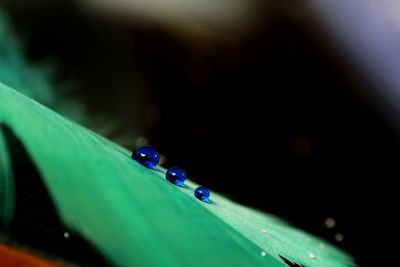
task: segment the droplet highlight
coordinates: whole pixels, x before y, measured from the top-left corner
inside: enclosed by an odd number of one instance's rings
[[[160,156],[158,152],[153,148],[149,146],[142,146],[138,148],[132,153],[131,158],[132,158],[141,164],[148,168],[155,169],[160,160]]]
[[[186,174],[184,170],[182,168],[178,167],[171,167],[173,168],[169,168],[166,173],[166,179],[173,184],[177,185],[178,186],[183,186],[186,179]]]
[[[194,192],[194,196],[198,199],[204,202],[210,202],[209,198],[210,196],[210,191],[205,187],[201,186],[197,188],[196,188]]]

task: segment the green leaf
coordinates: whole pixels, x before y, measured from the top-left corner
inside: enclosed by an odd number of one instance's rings
[[[116,266],[287,266],[280,256],[304,266],[351,266],[351,260],[347,255],[304,232],[294,229],[275,217],[258,212],[234,203],[220,196],[216,193],[212,193],[213,204],[202,203],[192,196],[196,184],[188,180],[188,188],[177,187],[164,180],[164,170],[155,171],[147,169],[131,159],[129,151],[68,120],[4,85],[0,83],[0,122],[10,127],[21,140],[38,168],[55,203],[62,221],[93,244]]]
[[[8,149],[5,143],[3,135],[1,128],[0,129],[0,231],[2,230],[6,231],[11,221],[13,213],[15,201],[14,196],[14,192],[13,175],[11,167],[11,160],[9,156]]]

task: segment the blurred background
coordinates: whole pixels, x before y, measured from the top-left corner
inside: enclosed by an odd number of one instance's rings
[[[79,102],[79,110],[92,119],[84,124],[130,149],[146,143],[158,149],[163,156],[163,167],[179,166],[184,168],[191,179],[236,201],[279,216],[299,227],[324,238],[352,254],[361,266],[385,266],[394,259],[377,251],[388,245],[382,241],[396,229],[394,215],[397,210],[395,181],[399,175],[398,158],[400,149],[398,120],[400,113],[400,52],[400,4],[390,0],[380,1],[379,8],[375,1],[347,0],[260,1],[256,0],[102,0],[62,1],[40,0],[0,0],[3,13],[7,14],[26,55],[32,64],[50,64],[54,70],[54,85],[68,100]],[[49,245],[26,233],[38,230],[23,224],[16,231],[22,232],[17,239],[39,250],[45,248],[79,264],[80,258],[64,251],[69,244]],[[90,265],[94,258],[82,262]],[[32,215],[31,221],[41,219]]]

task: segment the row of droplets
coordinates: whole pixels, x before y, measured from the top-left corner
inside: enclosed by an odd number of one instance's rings
[[[148,168],[155,169],[158,164],[160,160],[160,156],[158,152],[153,148],[149,146],[141,146],[132,153],[131,157],[138,162]],[[166,180],[175,185],[183,187],[187,177],[185,172],[182,168],[178,167],[173,167],[168,169],[165,175]],[[194,192],[194,196],[201,201],[209,203],[210,192],[205,186],[201,186],[196,188]]]

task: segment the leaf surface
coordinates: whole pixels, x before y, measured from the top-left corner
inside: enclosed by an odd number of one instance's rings
[[[282,257],[297,264],[307,266],[351,266],[351,260],[347,255],[311,235],[295,229],[275,217],[241,206],[212,192],[212,204],[200,202],[193,197],[193,191],[196,186],[195,182],[187,181],[188,188],[177,187],[164,180],[164,170],[149,170],[131,159],[130,152],[83,127],[59,115],[8,87],[0,83],[0,122],[10,127],[21,140],[38,168],[53,199],[61,218],[66,225],[83,236],[96,247],[116,266],[267,266],[272,267],[287,266]],[[0,186],[4,179],[3,175],[0,179]]]

